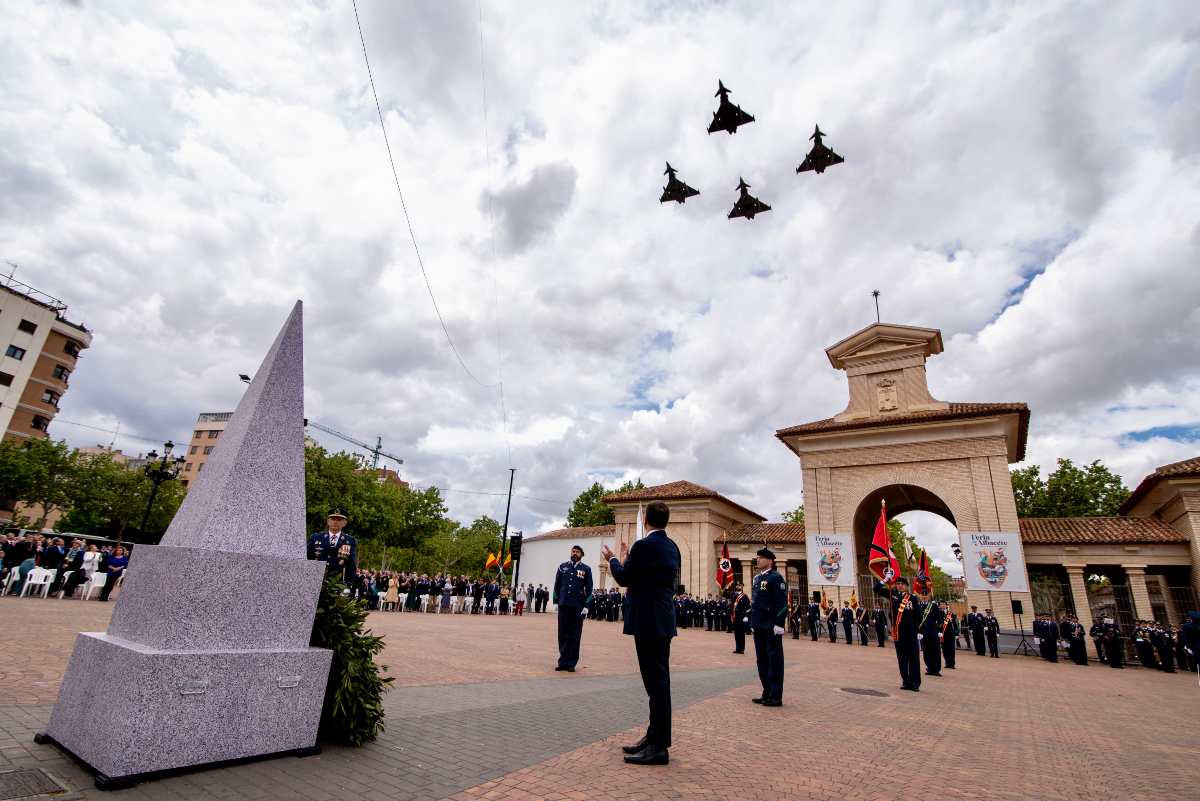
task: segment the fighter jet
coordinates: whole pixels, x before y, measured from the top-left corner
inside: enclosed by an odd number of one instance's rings
[[[748,193],[749,185],[740,176],[737,188],[740,192],[740,196],[729,213],[728,218],[742,217],[753,220],[756,214],[771,210],[771,207]]]
[[[720,97],[719,109],[713,113],[713,118],[707,131],[711,134],[720,130],[724,130],[731,134],[735,133],[738,127],[756,120],[753,116],[745,112],[737,105],[729,102],[728,97],[731,91],[724,87],[723,83],[719,80],[719,91],[713,96]]]
[[[844,158],[839,155],[822,143],[822,137],[826,135],[816,125],[814,133],[809,139],[814,141],[814,145],[801,164],[797,167],[796,172],[811,171],[821,174],[829,167],[844,162]]]
[[[668,201],[673,200],[681,204],[685,202],[688,197],[697,196],[700,192],[675,177],[676,170],[667,162],[664,174],[668,175],[668,181],[660,198],[660,203],[664,203]]]

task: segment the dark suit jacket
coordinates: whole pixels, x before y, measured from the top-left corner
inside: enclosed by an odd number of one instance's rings
[[[659,529],[634,543],[624,564],[615,557],[608,562],[614,581],[626,588],[626,612],[623,627],[624,634],[645,637],[676,637],[675,607],[673,599],[677,573],[681,567],[681,558],[678,546]]]

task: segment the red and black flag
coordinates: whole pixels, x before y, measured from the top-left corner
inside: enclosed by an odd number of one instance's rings
[[[925,549],[922,549],[916,570],[916,574],[913,583],[913,591],[919,595],[929,595],[932,591],[932,584],[929,560]]]
[[[727,589],[733,582],[734,578],[733,571],[727,544],[723,542],[722,552],[716,573],[716,583],[723,589]]]
[[[881,511],[870,548],[868,556],[868,569],[881,581],[891,584],[900,574],[899,564],[891,547],[890,538],[887,527],[886,507],[881,501]]]

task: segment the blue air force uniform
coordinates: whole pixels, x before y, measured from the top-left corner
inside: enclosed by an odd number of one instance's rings
[[[553,591],[553,600],[558,608],[558,638],[560,655],[557,670],[573,671],[578,661],[583,622],[588,613],[588,604],[592,597],[593,583],[591,568],[581,561],[569,560],[561,564],[556,573]]]
[[[327,530],[311,534],[307,543],[307,559],[326,562],[326,576],[336,576],[348,586],[354,586],[357,581],[357,551],[355,538],[343,531],[335,535]]]
[[[761,704],[775,706],[781,703],[784,676],[784,663],[782,635],[775,630],[783,628],[787,612],[787,588],[785,578],[773,567],[758,574],[753,580],[751,610],[751,619],[759,677],[763,688]],[[759,556],[774,560],[774,554],[765,548],[758,552]]]

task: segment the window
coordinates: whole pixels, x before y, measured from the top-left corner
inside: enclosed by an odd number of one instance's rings
[[[206,464],[202,462],[198,464],[196,472],[198,472],[197,473],[202,471],[204,466]]]
[[[185,472],[191,472],[193,467],[193,463],[191,462],[187,462],[184,469]]]
[[[78,343],[72,340],[68,340],[64,346],[64,352],[73,357],[78,357],[80,352],[80,347]]]
[[[37,324],[23,318],[18,325],[18,330],[25,333],[34,334],[37,329]]]
[[[198,446],[192,445],[194,446],[191,446],[189,451],[189,455],[195,455],[198,451]]]
[[[216,439],[219,435],[220,431],[218,430],[210,430],[206,433],[209,439]]]
[[[61,394],[49,389],[45,389],[41,398],[41,402],[56,406],[57,406]]]
[[[56,365],[53,370],[53,377],[65,383],[69,379],[70,371],[62,365]]]
[[[188,486],[188,480],[186,479],[181,479],[181,485],[185,487]]]
[[[0,372],[0,386],[11,386],[14,379],[14,375],[4,372]]]
[[[48,429],[49,419],[39,415],[35,415],[32,420],[31,425],[32,428],[45,432]]]
[[[215,446],[205,446],[204,449],[204,454],[207,455],[211,454]]]
[[[6,350],[6,355],[17,360],[23,360],[26,350],[14,345],[9,345]]]
[[[197,431],[194,431],[193,439],[200,439],[202,436],[204,432],[200,430],[195,430]]]

